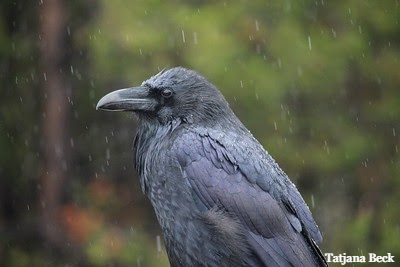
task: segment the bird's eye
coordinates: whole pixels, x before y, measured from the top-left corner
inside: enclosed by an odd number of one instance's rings
[[[161,91],[161,95],[165,98],[169,98],[173,95],[173,91],[169,89],[164,89]]]

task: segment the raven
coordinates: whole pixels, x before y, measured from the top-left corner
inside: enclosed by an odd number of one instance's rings
[[[109,93],[99,100],[96,109],[120,111],[131,111],[137,114],[139,122],[134,144],[135,167],[139,175],[142,190],[149,198],[163,232],[167,252],[171,266],[311,266],[327,266],[326,260],[317,245],[322,241],[322,237],[308,207],[294,185],[273,159],[234,114],[223,96],[214,85],[196,72],[180,67],[175,67],[161,72],[145,81],[139,87],[122,89]]]

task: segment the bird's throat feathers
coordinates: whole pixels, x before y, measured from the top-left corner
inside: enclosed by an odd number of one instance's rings
[[[170,121],[169,123],[165,124],[160,123],[158,120],[139,119],[139,123],[137,133],[135,137],[133,149],[134,151],[134,159],[135,167],[138,173],[143,193],[147,195],[149,188],[149,180],[148,176],[149,172],[148,168],[157,162],[150,162],[155,159],[150,155],[156,151],[162,151],[162,145],[168,143],[162,141],[166,136],[170,134],[181,124],[178,120]]]

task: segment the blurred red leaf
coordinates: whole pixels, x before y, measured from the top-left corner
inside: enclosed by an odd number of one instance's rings
[[[91,235],[99,229],[102,224],[102,217],[88,210],[83,209],[73,204],[64,205],[60,212],[61,221],[65,226],[67,235],[71,241],[78,243],[82,243],[88,240]]]

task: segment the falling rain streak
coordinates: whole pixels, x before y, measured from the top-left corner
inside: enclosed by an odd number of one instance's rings
[[[160,235],[157,235],[156,238],[157,252],[160,253],[162,252],[161,239]]]
[[[183,43],[186,43],[185,34],[184,30],[182,30],[182,39]]]
[[[315,195],[311,194],[311,205],[313,209],[315,207],[315,203],[314,196]]]

